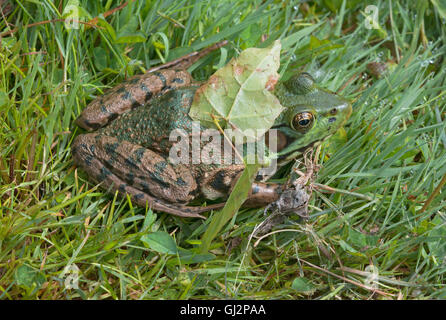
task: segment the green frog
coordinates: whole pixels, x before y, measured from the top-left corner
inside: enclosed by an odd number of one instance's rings
[[[169,159],[169,153],[175,142],[168,138],[173,130],[180,129],[192,136],[193,121],[188,114],[195,94],[199,86],[184,69],[202,55],[198,55],[191,61],[130,78],[91,102],[75,122],[89,132],[75,137],[72,149],[75,164],[86,172],[92,181],[99,183],[113,193],[128,194],[137,205],[184,217],[203,217],[199,214],[214,209],[221,208],[244,168],[243,164],[171,163]],[[318,87],[310,74],[304,72],[295,74],[286,81],[278,81],[272,90],[285,109],[276,120],[273,128],[277,130],[276,141],[279,167],[293,160],[306,149],[317,145],[337,131],[348,119],[352,111],[351,104],[345,99],[336,94]],[[266,206],[278,200],[284,190],[284,185],[259,181],[254,181],[244,206],[255,207]],[[191,202],[214,200],[222,199],[222,202],[205,206],[190,206]]]

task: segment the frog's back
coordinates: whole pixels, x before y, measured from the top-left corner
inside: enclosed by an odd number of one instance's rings
[[[192,120],[188,115],[197,86],[190,86],[175,89],[153,99],[148,103],[124,113],[114,120],[107,126],[99,130],[98,133],[110,136],[115,136],[120,140],[124,140],[150,149],[165,150],[170,147],[169,137],[173,130],[179,129],[188,134],[192,131]]]
[[[83,111],[76,121],[76,124],[88,131],[93,131],[98,129],[107,125],[121,114],[133,109],[138,108],[142,105],[149,103],[154,98],[166,94],[167,92],[176,90],[181,87],[186,87],[191,85],[192,79],[189,73],[184,70],[165,69],[156,72],[137,75],[129,79],[109,90],[102,96],[92,101]]]

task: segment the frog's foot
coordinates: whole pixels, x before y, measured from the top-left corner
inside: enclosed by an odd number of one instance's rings
[[[161,156],[150,150],[125,141],[119,141],[115,138],[98,134],[85,134],[77,137],[73,144],[73,156],[75,164],[81,167],[94,180],[113,193],[117,191],[122,195],[128,193],[138,206],[148,206],[154,209],[183,217],[203,217],[199,213],[222,207],[223,203],[205,207],[189,207],[185,205],[192,199],[197,191],[197,183],[187,168],[181,166],[173,167]]]
[[[285,215],[291,213],[295,213],[304,218],[308,218],[307,207],[309,199],[309,195],[305,191],[303,188],[297,188],[295,189],[287,189],[282,192],[279,199],[269,204],[265,209],[265,211],[271,210],[280,214]]]
[[[292,213],[296,214],[305,219],[308,219],[308,202],[310,197],[301,186],[297,186],[296,189],[287,189],[283,191],[278,199],[270,204],[265,208],[264,212],[271,211],[273,212],[259,225],[255,228],[254,235],[259,236],[266,234],[275,226],[284,222],[287,217]]]

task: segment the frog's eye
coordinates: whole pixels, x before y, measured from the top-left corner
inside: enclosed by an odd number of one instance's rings
[[[301,112],[303,113],[299,113],[294,116],[291,124],[294,129],[303,133],[307,132],[312,126],[314,121],[314,117],[312,113],[308,112]]]

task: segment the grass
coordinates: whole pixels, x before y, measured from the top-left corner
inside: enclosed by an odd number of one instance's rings
[[[0,89],[0,299],[7,299],[421,299],[446,298],[446,227],[445,223],[446,129],[445,81],[446,11],[439,1],[369,1],[378,8],[378,29],[366,29],[363,1],[311,1],[301,4],[297,1],[129,1],[125,7],[114,1],[78,1],[81,28],[68,30],[60,20],[68,1],[17,1],[7,19],[1,17]],[[283,41],[281,73],[285,77],[297,69],[311,72],[321,85],[352,100],[354,111],[344,129],[321,147],[319,159],[321,166],[316,183],[330,187],[314,189],[310,207],[310,218],[307,222],[292,218],[270,235],[258,241],[249,240],[254,227],[264,219],[262,210],[243,210],[223,228],[213,242],[209,253],[199,254],[200,241],[215,213],[210,214],[208,220],[185,219],[133,206],[130,200],[107,195],[88,181],[84,173],[73,166],[70,150],[72,140],[81,130],[74,125],[74,120],[89,101],[126,78],[158,64],[225,39],[230,40],[230,45],[195,64],[191,69],[196,79],[205,79],[231,57],[247,47],[267,45],[279,38]],[[67,266],[78,270],[78,289],[65,287]],[[388,71],[376,77],[370,62],[386,63]]]

